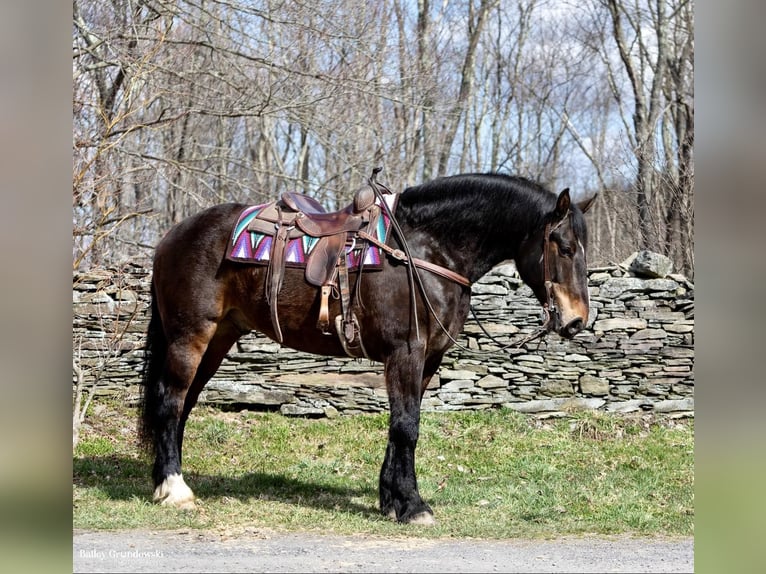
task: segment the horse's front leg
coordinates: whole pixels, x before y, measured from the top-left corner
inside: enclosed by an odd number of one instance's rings
[[[419,435],[421,390],[424,366],[423,349],[414,344],[410,349],[405,347],[396,351],[385,362],[385,376],[390,405],[389,438],[385,456],[380,475],[379,485],[380,507],[383,514],[404,523],[434,524],[432,509],[422,499],[418,490],[415,468],[415,452]]]

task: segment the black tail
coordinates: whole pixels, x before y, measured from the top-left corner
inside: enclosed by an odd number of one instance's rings
[[[157,304],[153,281],[151,287],[151,303],[150,320],[147,332],[142,379],[141,395],[138,433],[141,444],[150,451],[154,451],[155,443],[155,431],[158,420],[163,398],[163,392],[161,380],[167,353],[167,344]]]

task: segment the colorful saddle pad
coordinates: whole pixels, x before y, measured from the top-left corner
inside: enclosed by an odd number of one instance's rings
[[[265,208],[271,204],[267,203],[248,207],[241,213],[233,229],[226,258],[236,261],[258,264],[268,264],[273,236],[248,229],[248,225]],[[319,239],[306,234],[289,240],[285,249],[285,265],[293,267],[305,267],[307,259]],[[381,209],[381,214],[373,228],[368,230],[370,234],[385,243],[390,227],[390,220],[385,209]],[[348,267],[351,271],[359,267],[362,246],[360,241],[346,246]],[[380,268],[382,257],[380,248],[370,245],[365,254],[364,268]],[[385,196],[393,212],[397,195]]]

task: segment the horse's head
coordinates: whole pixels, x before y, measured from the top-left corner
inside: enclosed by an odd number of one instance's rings
[[[593,205],[596,195],[577,204],[571,202],[568,187],[558,195],[555,209],[546,215],[540,228],[527,236],[521,245],[515,262],[521,277],[531,288],[540,302],[550,314],[549,327],[563,337],[572,338],[584,328],[588,320],[589,308],[588,280],[586,259],[587,241],[587,230],[583,215]]]

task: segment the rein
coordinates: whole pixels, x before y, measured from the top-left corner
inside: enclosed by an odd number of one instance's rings
[[[484,328],[477,316],[474,307],[470,306],[471,314],[485,336],[486,336],[502,350],[510,348],[517,348],[529,342],[545,335],[553,329],[553,314],[557,313],[553,293],[553,284],[551,278],[549,263],[550,239],[551,234],[561,226],[566,218],[563,218],[553,226],[550,222],[546,223],[543,240],[543,260],[544,286],[546,299],[542,306],[544,318],[543,323],[537,330],[515,342],[504,344],[500,342]],[[450,337],[462,350],[467,350],[474,353],[487,354],[495,351],[483,351],[471,350],[460,344]]]
[[[416,279],[427,308],[441,329],[455,346],[465,351],[476,354],[492,354],[498,350],[477,350],[468,348],[451,335],[438,316],[429,298],[417,268],[424,269],[470,288],[471,284],[469,279],[449,269],[412,256],[403,233],[388,204],[382,200],[382,193],[393,193],[385,186],[376,181],[376,176],[383,168],[374,168],[368,183],[380,200],[405,251],[393,248],[362,231],[358,233],[360,237],[374,244],[396,259],[408,264],[410,284]],[[549,264],[550,235],[561,226],[566,218],[562,218],[554,227],[549,221],[545,227],[543,243],[543,256],[544,280],[546,300],[543,304],[544,321],[540,328],[516,341],[505,344],[501,343],[485,329],[476,315],[474,308],[470,306],[471,313],[484,334],[502,349],[516,348],[545,335],[553,329],[553,314],[556,310]],[[414,290],[411,289],[412,308],[415,315],[416,338],[419,339],[419,332]]]

